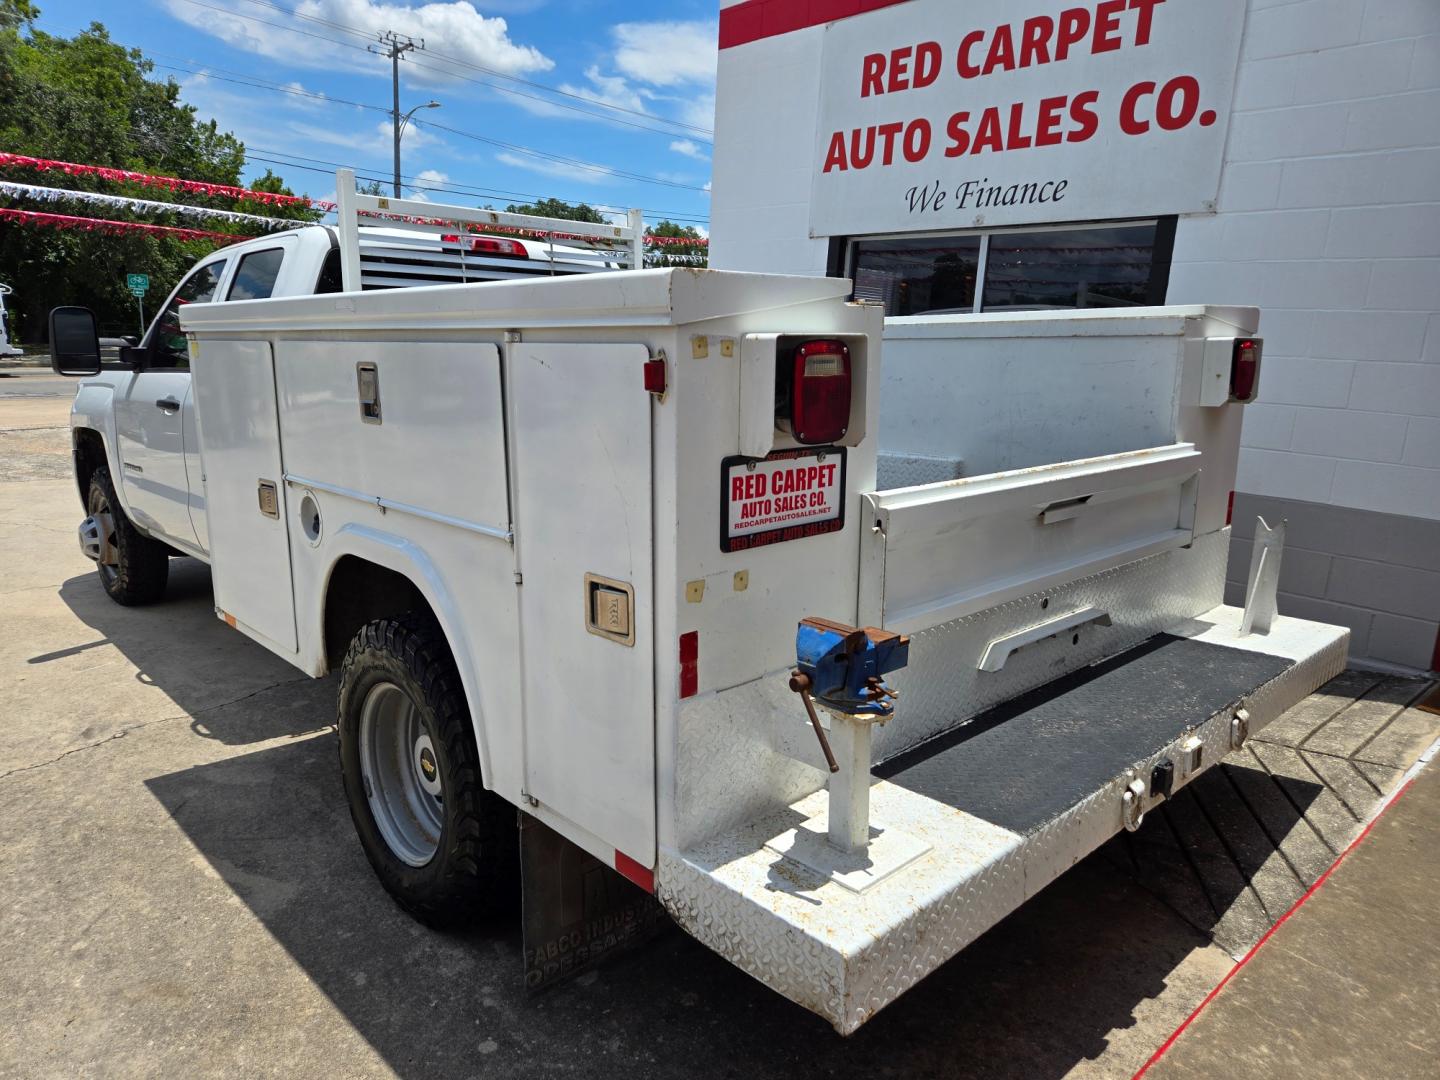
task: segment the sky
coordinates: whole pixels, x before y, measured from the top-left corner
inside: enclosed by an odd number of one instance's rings
[[[547,195],[616,211],[641,206],[648,224],[666,218],[707,230],[716,48],[716,0],[446,0],[130,0],[40,0],[40,30],[70,36],[98,20],[116,42],[141,49],[155,64],[154,78],[174,77],[185,101],[245,142],[247,180],[274,168],[297,193],[332,199],[336,164],[389,183],[392,173],[391,64],[366,50],[385,30],[425,42],[401,61],[401,111],[436,100],[440,108],[421,108],[404,131],[402,177],[406,196],[465,205],[505,206]]]

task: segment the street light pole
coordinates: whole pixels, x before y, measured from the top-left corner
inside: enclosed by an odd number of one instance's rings
[[[400,110],[398,63],[406,52],[424,48],[424,41],[397,34],[393,31],[387,31],[379,35],[379,46],[374,45],[368,46],[368,51],[390,58],[392,65],[392,117],[394,137],[393,156],[393,195],[398,198],[401,194],[400,163],[400,145],[402,122]]]
[[[399,197],[401,189],[400,178],[400,148],[405,126],[410,120],[414,113],[422,109],[437,108],[442,106],[438,101],[432,100],[426,103],[414,107],[404,114],[396,128],[394,138],[394,187],[396,196]]]

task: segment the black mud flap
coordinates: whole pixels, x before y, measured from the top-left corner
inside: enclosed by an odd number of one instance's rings
[[[543,990],[575,976],[653,937],[671,923],[658,901],[615,871],[530,815],[520,813],[520,829],[523,905],[523,937],[526,987],[531,992]]]

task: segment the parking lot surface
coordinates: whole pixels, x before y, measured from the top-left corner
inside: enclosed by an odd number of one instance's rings
[[[355,840],[340,787],[333,730],[335,680],[309,680],[213,617],[207,568],[191,559],[174,561],[168,600],[154,608],[124,609],[109,601],[74,540],[81,507],[69,476],[65,397],[16,395],[0,402],[0,715],[0,1001],[0,1076],[450,1076],[804,1077],[854,1073],[879,1076],[1130,1077],[1346,845],[1435,735],[1440,718],[1409,707],[1426,688],[1424,682],[1351,673],[1289,715],[1270,738],[1074,869],[848,1040],[676,931],[561,988],[533,998],[523,990],[518,924],[509,921],[442,936],[411,922],[380,890]],[[1233,1071],[1249,1068],[1237,1047]]]

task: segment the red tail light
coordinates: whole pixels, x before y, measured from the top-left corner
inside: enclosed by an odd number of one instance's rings
[[[468,248],[469,252],[505,256],[527,257],[527,252],[523,245],[517,241],[487,237],[470,237]],[[458,234],[445,234],[441,236],[442,243],[453,244],[460,244],[462,237]]]
[[[1230,396],[1232,401],[1241,402],[1250,402],[1256,395],[1261,348],[1261,342],[1256,339],[1236,339],[1233,350],[1230,377]]]
[[[839,340],[812,340],[799,345],[793,355],[790,394],[790,429],[797,442],[808,445],[833,443],[844,437],[847,431],[851,408],[851,361],[848,347]]]

